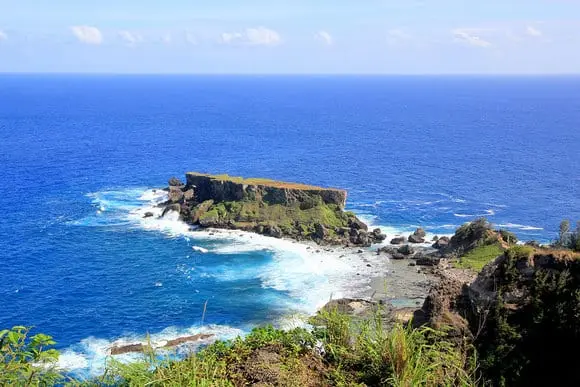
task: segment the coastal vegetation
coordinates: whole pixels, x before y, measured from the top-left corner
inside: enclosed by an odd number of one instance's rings
[[[435,268],[440,280],[431,290],[422,307],[414,312],[414,318],[405,321],[389,319],[384,305],[373,303],[369,313],[363,316],[349,314],[331,303],[309,319],[309,329],[278,330],[270,326],[256,328],[247,335],[230,341],[218,341],[195,353],[178,358],[169,350],[154,350],[151,345],[143,345],[140,360],[127,364],[110,357],[102,376],[87,380],[75,379],[54,368],[59,354],[53,348],[54,342],[51,337],[41,334],[30,336],[28,327],[17,327],[0,332],[0,384],[29,386],[63,384],[74,386],[233,386],[253,385],[272,386],[476,386],[580,385],[580,377],[575,369],[575,356],[570,356],[580,345],[580,253],[574,251],[578,238],[578,231],[570,232],[569,227],[562,227],[557,241],[551,246],[515,243],[516,237],[495,228],[484,219],[478,219],[459,228],[448,244],[442,244],[440,250],[462,270],[479,271],[475,277],[462,277],[452,268]],[[217,214],[249,211],[246,202],[221,202],[216,208]]]

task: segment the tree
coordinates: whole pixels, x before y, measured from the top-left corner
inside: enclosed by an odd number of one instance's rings
[[[559,244],[563,246],[566,246],[568,241],[568,234],[570,231],[570,221],[568,220],[564,220],[560,223],[559,234]]]

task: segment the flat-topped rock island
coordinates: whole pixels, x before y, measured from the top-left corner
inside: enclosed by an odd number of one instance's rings
[[[372,230],[353,213],[345,210],[347,195],[345,190],[320,187],[298,183],[277,181],[260,178],[245,178],[226,175],[213,175],[194,172],[187,172],[185,183],[174,177],[169,180],[168,195],[169,200],[163,204],[163,216],[171,211],[178,212],[182,221],[204,228],[217,228],[242,230],[279,238],[285,237],[301,241],[311,240],[319,244],[353,246],[368,246],[382,241],[387,237],[378,229]]]

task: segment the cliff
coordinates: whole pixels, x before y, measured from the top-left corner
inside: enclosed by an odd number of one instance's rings
[[[168,191],[169,201],[165,204],[164,214],[169,211],[178,211],[183,220],[191,224],[206,228],[211,227],[244,230],[275,237],[287,237],[298,240],[312,240],[321,244],[369,246],[386,238],[378,229],[369,232],[368,226],[358,219],[353,213],[344,211],[347,195],[345,190],[318,187],[304,184],[277,181],[258,178],[244,178],[225,175],[212,175],[188,172],[185,184],[176,178],[170,178]]]
[[[442,278],[439,285],[433,288],[417,315],[434,327],[451,326],[453,335],[458,341],[465,340],[471,341],[477,350],[481,373],[496,386],[561,385],[580,385],[580,375],[577,371],[575,357],[568,355],[575,352],[580,345],[580,254],[568,250],[546,249],[519,245],[510,247],[489,264],[475,277],[461,277],[461,271],[455,269],[443,270],[440,274]]]

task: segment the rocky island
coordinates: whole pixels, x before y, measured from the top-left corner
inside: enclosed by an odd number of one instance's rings
[[[379,229],[372,230],[353,213],[345,210],[347,194],[344,190],[257,178],[244,178],[225,175],[211,175],[189,171],[186,175],[186,183],[174,177],[169,180],[168,195],[169,200],[163,204],[163,216],[171,211],[179,212],[182,221],[204,228],[218,228],[242,230],[279,238],[285,237],[302,241],[309,240],[326,245],[367,246],[383,241],[386,237]]]

